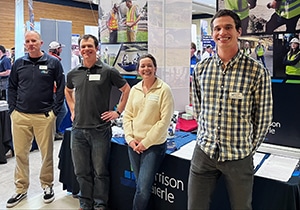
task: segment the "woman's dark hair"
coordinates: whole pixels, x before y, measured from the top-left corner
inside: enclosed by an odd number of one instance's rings
[[[95,47],[99,48],[98,47],[99,43],[97,38],[93,35],[89,34],[85,34],[87,35],[83,35],[80,39],[79,37],[78,44],[80,48],[80,44],[81,40],[89,40],[87,39],[92,38],[94,41]]]
[[[289,58],[290,58],[294,55],[298,54],[299,50],[300,52],[299,45],[297,42],[298,46],[296,49],[293,50],[290,46],[289,54]]]
[[[152,61],[155,68],[157,68],[157,65],[156,60],[153,55],[149,54],[145,54],[141,56],[140,57],[137,64],[136,69],[138,71],[140,64],[140,60],[146,58],[150,58]]]
[[[235,27],[237,31],[241,28],[241,21],[238,15],[234,12],[230,10],[224,9],[220,10],[213,16],[213,17],[210,23],[212,31],[213,29],[213,21],[217,18],[225,16],[229,16],[233,19],[235,23]]]

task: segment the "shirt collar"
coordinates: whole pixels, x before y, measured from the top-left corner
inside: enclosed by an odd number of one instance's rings
[[[157,77],[156,76],[156,80],[152,86],[151,89],[157,89],[161,88],[163,83],[162,80]],[[142,91],[143,90],[142,85],[143,81],[139,82],[135,87],[137,89]]]
[[[94,68],[95,66],[99,68],[102,68],[103,66],[103,62],[102,64],[101,59],[97,59],[97,61],[95,63],[90,69]],[[83,63],[82,61],[78,67],[78,69],[89,69],[83,65]]]
[[[227,66],[228,66],[232,67],[240,58],[241,60],[241,58],[243,54],[242,51],[241,53],[239,49],[235,56],[231,58],[232,59],[228,62]],[[216,54],[217,64],[217,66],[221,66],[223,65],[223,61],[221,59],[218,55],[219,54]]]

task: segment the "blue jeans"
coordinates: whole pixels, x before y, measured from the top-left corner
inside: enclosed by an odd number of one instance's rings
[[[107,206],[107,204],[109,193],[109,168],[108,170],[111,144],[112,131],[110,126],[104,126],[100,128],[81,129],[77,128],[72,130],[71,135],[71,149],[75,175],[76,175],[80,190],[79,196],[80,206],[83,209],[91,209],[99,207]]]
[[[229,197],[232,210],[252,210],[252,204],[251,206],[252,199],[253,177],[254,172],[253,167],[253,156],[251,155],[243,159],[239,160],[220,162],[218,162],[216,158],[212,159],[203,152],[198,145],[196,145],[191,162],[188,185],[188,210],[208,210],[210,206],[211,198],[219,178],[223,173]]]
[[[152,146],[140,154],[134,152],[132,148],[128,146],[128,152],[131,165],[136,178],[136,191],[134,196],[133,205],[133,210],[142,210],[147,209],[149,199],[151,195],[152,186],[155,178],[155,174],[156,174],[165,156],[166,148],[166,142],[160,145],[156,145]]]
[[[265,57],[263,56],[257,56],[257,58],[258,62],[260,59],[262,63],[265,68],[266,68]]]

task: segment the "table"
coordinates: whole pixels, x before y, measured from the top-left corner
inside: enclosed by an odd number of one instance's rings
[[[71,128],[67,128],[64,132],[64,136],[59,153],[59,159],[58,168],[60,169],[59,180],[63,185],[63,190],[67,190],[68,192],[72,192],[73,196],[79,193],[79,185],[76,179],[74,172],[73,162],[72,162],[70,145],[71,133]]]
[[[152,205],[151,209],[162,210],[181,210],[186,209],[187,197],[187,191],[188,173],[190,165],[190,161],[170,155],[166,155],[161,168],[156,177],[156,181],[153,188],[154,195],[152,195]],[[286,183],[261,177],[255,176],[254,180],[253,195],[253,210],[273,210],[277,209],[284,210],[300,210],[300,180],[299,176],[293,177]],[[134,188],[133,184],[129,185],[130,180],[128,174],[131,173],[126,146],[122,145],[114,144],[112,145],[111,174],[111,193],[110,197],[111,209],[131,209],[131,202],[134,192]],[[221,177],[213,196],[211,210],[230,210],[230,205],[223,177]],[[165,183],[168,179],[171,184]]]
[[[187,197],[187,185],[190,161],[188,160],[176,157],[171,154],[167,154],[159,171],[156,176],[156,180],[152,188],[153,192],[151,199],[151,209],[160,210],[182,210],[186,209]],[[255,176],[254,180],[253,195],[253,210],[271,210],[275,209],[286,210],[300,210],[300,179],[299,175],[291,178],[287,183],[260,177]],[[113,139],[111,150],[111,160],[110,164],[111,182],[109,204],[111,210],[127,210],[131,209],[131,205],[135,189],[135,185],[133,173],[131,169],[127,151],[127,146],[122,143],[115,143],[120,141]],[[213,195],[211,210],[229,210],[230,206],[224,180],[222,176]],[[60,158],[61,173],[64,173],[64,171],[73,172],[73,166],[69,162],[72,157],[65,154]],[[59,180],[64,184],[64,189],[67,188],[66,184],[70,184],[69,188],[76,191],[72,194],[77,193],[78,187],[69,179],[76,178],[72,175]],[[62,146],[61,151],[70,150],[69,145],[70,144],[69,135],[70,130],[66,129],[65,135]]]
[[[0,164],[4,164],[7,163],[6,157],[6,153],[11,149],[12,149],[11,141],[12,139],[11,128],[11,124],[10,117],[8,113],[8,111],[0,111]]]
[[[0,111],[0,164],[6,164],[7,162],[6,157],[6,153],[10,150],[11,150],[13,154],[14,152],[12,137],[11,126],[11,121],[10,116],[8,113],[8,111]],[[35,139],[33,139],[32,144],[32,148],[31,146],[30,152],[35,150],[39,150],[37,143]]]

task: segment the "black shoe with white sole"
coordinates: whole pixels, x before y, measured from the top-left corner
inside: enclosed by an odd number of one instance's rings
[[[55,199],[54,195],[54,191],[53,191],[52,187],[47,187],[44,189],[44,193],[43,200],[44,198],[44,203],[50,203]]]
[[[27,192],[23,193],[15,194],[7,201],[6,207],[9,208],[16,206],[20,201],[27,197]]]

